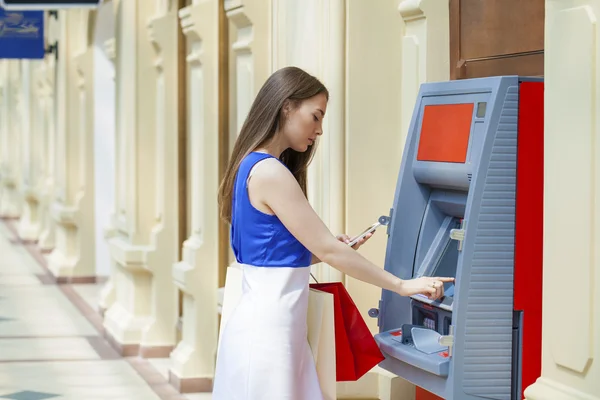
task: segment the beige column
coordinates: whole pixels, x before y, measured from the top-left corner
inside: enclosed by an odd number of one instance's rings
[[[7,161],[5,157],[7,156],[5,149],[7,148],[9,126],[8,122],[9,114],[9,88],[8,65],[8,60],[0,60],[0,204],[2,203],[4,195],[4,181],[3,177]]]
[[[56,52],[47,55],[43,62],[40,73],[40,95],[42,99],[42,119],[43,123],[42,132],[43,137],[40,194],[40,202],[39,207],[41,224],[38,245],[41,250],[48,253],[55,247],[55,234],[56,226],[51,210],[54,202],[56,159],[56,121],[57,113],[56,106],[57,102],[56,79]],[[61,24],[56,17],[48,17],[46,21],[48,46],[53,45],[60,40]]]
[[[218,207],[215,194],[218,190],[219,182],[217,173],[219,161],[214,154],[218,154],[219,54],[219,2],[215,0],[201,0],[180,11],[181,24],[188,39],[188,112],[190,124],[188,130],[190,166],[188,177],[189,200],[191,212],[190,235],[184,243],[182,261],[173,266],[173,278],[184,294],[182,339],[171,356],[173,367],[170,372],[170,380],[182,391],[209,391],[212,385],[218,333],[218,301],[217,297],[219,254],[218,231],[219,226]],[[225,8],[229,22],[231,43],[230,70],[230,145],[234,143],[256,93],[270,74],[269,41],[265,39],[270,35],[269,13],[270,2],[258,0],[230,1],[225,0]]]
[[[179,13],[183,31],[187,38],[187,113],[189,120],[187,139],[189,169],[187,173],[189,208],[191,212],[188,224],[191,233],[183,245],[181,261],[173,266],[173,279],[183,294],[182,338],[171,355],[172,365],[169,381],[182,392],[211,392],[214,372],[218,327],[217,300],[219,253],[219,220],[216,194],[219,186],[218,174],[219,130],[219,0],[201,0],[183,9]]]
[[[100,314],[103,315],[110,306],[114,303],[116,296],[116,286],[115,284],[117,267],[115,261],[112,259],[110,269],[110,275],[108,280],[105,284],[101,291],[98,307]],[[111,238],[117,236],[118,232],[114,223],[116,220],[117,211],[116,210],[117,199],[115,198],[111,214],[109,217],[104,230],[104,236],[105,240],[110,241]],[[110,38],[104,42],[103,49],[109,60],[115,65],[116,55],[116,42],[115,38]],[[112,79],[115,80],[116,75],[112,75]],[[116,183],[118,178],[115,178]],[[116,103],[116,96],[115,98],[115,105]]]
[[[252,103],[260,89],[272,72],[272,25],[271,14],[272,0],[225,0],[224,5],[229,24],[229,40],[230,44],[229,67],[229,140],[230,154]],[[236,262],[230,247],[229,258],[231,263]]]
[[[260,89],[272,72],[272,42],[271,0],[225,0],[225,9],[229,24],[229,40],[230,44],[229,63],[229,132],[229,146],[231,151],[243,124],[252,103]],[[236,261],[231,250],[229,255],[231,263]]]
[[[171,277],[171,265],[178,260],[178,173],[177,142],[173,134],[177,129],[177,16],[170,2],[152,2],[144,0],[122,0],[117,3],[116,56],[117,127],[116,132],[117,153],[116,212],[113,223],[115,234],[109,241],[111,256],[115,263],[115,301],[106,312],[104,324],[108,335],[124,355],[140,354],[145,357],[167,357],[175,345],[177,314],[177,295]]]
[[[5,104],[5,118],[4,123],[5,128],[2,146],[2,158],[0,208],[0,216],[7,218],[16,218],[20,217],[22,209],[22,197],[20,192],[21,180],[21,153],[19,150],[21,146],[22,99],[22,95],[20,67],[21,61],[17,60],[5,60],[6,69]]]
[[[0,60],[0,206],[5,200],[5,178],[4,178],[8,164],[8,154],[7,150],[9,145],[9,134],[10,126],[9,122],[10,114],[10,91],[9,64],[9,60]],[[0,213],[0,217],[6,216]]]
[[[23,60],[21,64],[22,109],[21,120],[21,131],[22,181],[21,186],[23,202],[23,210],[18,229],[19,238],[26,241],[38,241],[41,229],[41,209],[40,205],[41,199],[41,167],[43,162],[42,151],[44,144],[43,127],[44,123],[43,118],[44,97],[42,95],[39,80],[41,72],[42,61]]]
[[[316,211],[334,234],[345,233],[345,87],[346,2],[342,0],[310,0],[303,2],[292,2],[284,0],[273,0],[273,23],[276,29],[273,33],[273,70],[289,65],[297,66],[318,77],[327,87],[330,93],[330,99],[324,124],[324,135],[320,138],[316,155],[309,169],[309,200]],[[339,271],[324,264],[315,267],[316,277],[321,281],[343,281],[343,276]],[[310,21],[310,29],[307,29],[307,21]]]
[[[387,0],[374,3],[352,0],[347,3],[346,102],[347,161],[346,166],[346,212],[348,234],[355,234],[376,221],[379,216],[388,215],[391,208],[408,128],[412,115],[420,84],[424,82],[449,79],[449,17],[447,0]],[[375,368],[356,384],[338,384],[338,393],[358,393],[383,399],[415,399],[414,385],[379,368]],[[368,309],[378,307],[381,289],[346,276],[346,286],[362,315],[373,333],[378,332],[377,320],[368,316]],[[384,266],[387,237],[384,227],[379,229],[372,240],[359,251],[378,266]]]
[[[112,280],[114,287],[115,298],[106,311],[104,320],[107,336],[111,338],[124,355],[131,356],[138,354],[143,328],[150,323],[150,308],[149,304],[150,276],[145,270],[143,265],[147,252],[141,251],[137,254],[130,244],[130,236],[135,235],[135,197],[129,196],[131,200],[127,202],[128,192],[137,190],[137,183],[135,179],[136,166],[135,149],[129,138],[135,138],[136,118],[138,108],[137,99],[137,34],[138,30],[137,11],[137,0],[114,2],[116,18],[115,44],[116,108],[116,164],[115,213],[111,219],[116,233],[109,241],[114,270]],[[127,172],[128,160],[132,166]]]
[[[444,81],[449,80],[450,65],[449,56],[449,9],[448,0],[402,0],[399,5],[398,9],[404,21],[405,27],[402,44],[402,73],[401,92],[402,144],[404,144],[413,112],[415,101],[421,84],[425,82]],[[403,146],[399,154],[403,151]]]
[[[582,1],[546,0],[545,47],[545,100],[544,235],[542,375],[534,384],[525,390],[527,400],[600,400],[600,274],[598,234],[600,227],[597,216],[600,211],[598,203],[600,164],[598,160],[600,153],[599,141],[600,129],[596,121],[600,111],[600,94],[598,90],[600,67],[597,62],[599,38],[598,23],[600,4],[595,1]]]
[[[77,10],[59,11],[59,56],[57,64],[56,93],[56,163],[55,198],[50,210],[56,226],[56,241],[54,249],[48,258],[49,269],[59,281],[84,282],[93,281],[95,274],[95,253],[93,221],[93,134],[93,51],[88,48],[87,23],[88,13]]]
[[[43,152],[43,162],[41,174],[40,201],[40,208],[41,230],[38,242],[38,246],[45,252],[51,251],[55,245],[55,223],[51,213],[51,208],[54,198],[54,186],[56,159],[55,148],[55,131],[56,112],[55,107],[56,101],[55,92],[55,72],[56,72],[54,55],[50,55],[44,60],[44,64],[41,71],[40,84],[40,94],[43,103],[42,116],[43,125],[42,129],[43,143],[42,154]],[[53,43],[53,38],[49,37],[49,42]]]
[[[229,91],[229,154],[231,152],[251,105],[260,89],[272,72],[273,61],[272,46],[272,0],[224,0],[224,6],[229,24]],[[235,263],[235,258],[230,247],[229,256],[229,263]],[[220,288],[219,300],[222,300],[223,288]]]
[[[447,0],[403,0],[398,4],[398,0],[384,0],[376,5],[363,3],[359,0],[349,1],[347,22],[352,25],[348,28],[347,61],[347,153],[346,202],[349,234],[358,233],[371,224],[381,215],[388,215],[392,204],[406,137],[420,85],[425,82],[449,80],[449,16]],[[377,332],[376,319],[370,318],[366,311],[377,306],[381,293],[380,289],[348,277],[346,285],[372,332]],[[372,240],[360,252],[383,268],[387,239],[384,228],[380,228]],[[377,74],[373,74],[373,65],[378,65]]]
[[[230,126],[231,134],[229,143],[232,147],[250,108],[258,92],[271,73],[271,0],[225,0],[225,8],[230,24],[231,53],[230,60],[230,113],[231,117]]]

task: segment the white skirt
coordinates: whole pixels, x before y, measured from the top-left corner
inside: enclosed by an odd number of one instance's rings
[[[216,366],[214,387],[212,396],[213,400],[323,400],[314,361],[307,339],[307,316],[310,267],[297,268],[281,267],[262,267],[242,265],[243,273],[242,295],[238,304],[223,328]]]

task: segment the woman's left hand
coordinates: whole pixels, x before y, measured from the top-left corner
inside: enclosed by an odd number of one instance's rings
[[[372,237],[374,232],[368,234],[363,238],[358,241],[352,248],[356,250],[357,250],[368,240]],[[335,236],[338,240],[344,243],[350,243],[352,239],[352,238],[345,234],[341,235]]]

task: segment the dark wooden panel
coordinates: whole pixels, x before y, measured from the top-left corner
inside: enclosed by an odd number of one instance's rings
[[[183,242],[187,239],[188,233],[188,197],[187,150],[187,76],[186,72],[187,68],[187,38],[184,34],[180,24],[177,24],[178,36],[177,34],[178,58],[177,72],[178,82],[178,228],[179,241],[178,254],[178,260],[182,259]],[[183,303],[184,293],[178,289],[178,316],[177,331],[178,339],[180,340],[182,333],[181,327],[183,314]],[[177,6],[179,10],[187,5],[187,0],[177,0]]]
[[[177,24],[177,42],[178,56],[177,67],[178,89],[178,224],[179,246],[179,259],[181,259],[183,242],[187,239],[188,233],[188,206],[187,202],[188,198],[187,153],[187,132],[188,128],[187,123],[187,76],[186,72],[187,64],[187,38],[184,34],[180,24]],[[187,0],[178,0],[177,4],[178,10],[182,8],[187,4]]]
[[[229,25],[224,6],[224,0],[219,0],[219,10],[218,14],[219,22],[219,65],[218,69],[219,81],[219,138],[218,145],[219,157],[218,168],[219,184],[225,173],[229,159],[229,150],[230,146],[229,139],[229,117],[230,113],[229,106],[229,38],[228,34],[229,30]],[[220,219],[219,228],[218,285],[220,287],[224,287],[228,263],[230,245],[229,234],[229,225]]]
[[[545,5],[544,0],[450,0],[450,79],[462,79],[476,77],[516,74],[534,76],[543,76],[543,64]]]
[[[460,69],[461,61],[461,46],[460,31],[461,33],[460,24],[460,0],[449,0],[449,42],[450,50],[449,48],[450,64],[450,80],[462,79],[461,74],[462,70]]]
[[[545,0],[460,0],[461,59],[470,59],[542,50],[544,46],[544,30]]]
[[[544,72],[544,54],[533,54],[529,55],[474,61],[465,63],[463,75],[461,74],[460,78],[472,78],[492,76],[507,75],[536,76],[543,76]]]

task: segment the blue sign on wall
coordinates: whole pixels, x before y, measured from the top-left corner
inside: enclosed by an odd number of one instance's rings
[[[44,26],[44,11],[10,11],[0,8],[0,59],[42,59],[45,55]]]

